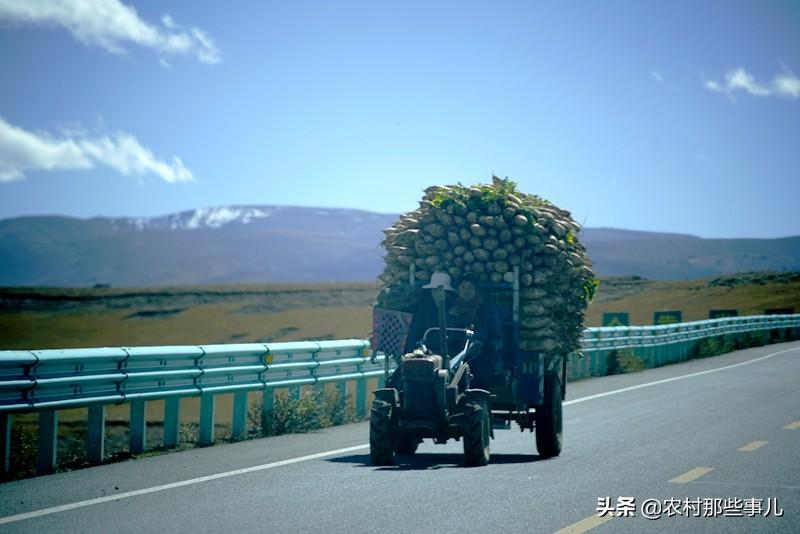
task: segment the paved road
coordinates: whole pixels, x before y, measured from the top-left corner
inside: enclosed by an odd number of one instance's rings
[[[554,532],[570,527],[577,533],[592,527],[591,532],[800,532],[800,342],[758,348],[633,374],[598,378],[570,384],[565,412],[565,450],[558,459],[542,460],[536,455],[532,434],[500,430],[492,444],[492,464],[481,468],[462,468],[460,442],[437,447],[426,442],[415,456],[401,457],[394,468],[369,466],[366,423],[347,425],[308,435],[285,436],[175,453],[0,485],[0,532],[298,532]],[[675,506],[683,515],[650,520],[643,517],[641,505],[650,498],[648,506]],[[619,516],[597,517],[598,499],[606,497]],[[685,499],[700,512],[719,517],[685,517]],[[620,515],[627,509],[624,498],[635,498],[634,518]],[[784,515],[775,517],[775,501]]]

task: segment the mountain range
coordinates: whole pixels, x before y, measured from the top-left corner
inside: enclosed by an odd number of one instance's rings
[[[191,210],[156,218],[100,217],[85,219],[57,216],[28,216],[0,220],[0,286],[90,286],[98,284],[133,287],[148,286],[244,283],[363,281],[373,281],[382,269],[382,230],[394,223],[398,214],[382,214],[361,210],[274,206],[231,206]],[[686,279],[748,271],[800,271],[800,236],[775,239],[705,239],[689,235],[647,232],[606,228],[584,228],[580,235],[599,276],[635,275],[655,279]]]

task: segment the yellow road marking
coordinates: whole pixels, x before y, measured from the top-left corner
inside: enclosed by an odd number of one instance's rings
[[[697,467],[669,481],[669,482],[674,483],[687,483],[692,481],[714,470],[713,468],[703,467]]]
[[[737,449],[738,451],[747,452],[751,452],[767,444],[767,441],[754,441],[750,443]]]
[[[602,517],[598,515],[593,515],[557,531],[553,534],[580,534],[607,522],[614,518],[610,513]]]
[[[789,430],[795,430],[800,429],[800,421],[796,421],[794,422],[789,424],[783,427],[784,429]]]

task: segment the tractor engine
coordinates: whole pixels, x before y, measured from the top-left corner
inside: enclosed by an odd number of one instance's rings
[[[420,426],[432,429],[436,420],[445,418],[445,383],[448,372],[442,368],[442,357],[438,355],[427,355],[418,350],[403,357],[402,361],[403,399],[403,419],[407,426],[415,427]],[[419,424],[427,421],[429,424]]]

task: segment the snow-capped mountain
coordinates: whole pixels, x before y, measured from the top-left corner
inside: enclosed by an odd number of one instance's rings
[[[113,218],[97,217],[91,220],[101,222],[108,222],[112,228],[119,230],[204,230],[246,226],[262,229],[296,231],[311,230],[340,235],[349,235],[366,225],[389,223],[397,216],[350,209],[329,209],[271,205],[262,206],[228,206],[201,208],[167,215],[148,218],[140,217]]]
[[[218,207],[202,208],[159,217],[145,218],[141,217],[131,218],[114,218],[110,220],[116,228],[133,228],[139,230],[167,229],[172,230],[192,230],[212,228],[219,228],[226,225],[235,224],[248,224],[259,219],[263,219],[283,210],[286,206],[224,206]]]

